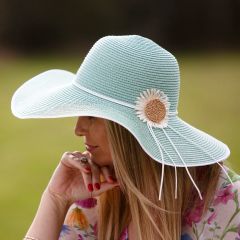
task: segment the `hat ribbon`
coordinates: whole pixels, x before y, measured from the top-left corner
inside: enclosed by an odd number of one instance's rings
[[[165,166],[164,159],[162,149],[163,149],[171,160],[175,168],[175,200],[177,197],[177,167],[173,160],[158,140],[153,130],[151,125],[147,121],[147,126],[149,130],[149,131],[156,143],[159,149],[160,155],[161,153],[162,165],[162,170],[160,187],[159,196],[159,200],[161,200],[162,191],[164,174],[164,164]],[[85,87],[81,85],[74,81],[72,84],[77,87],[86,92],[103,99],[122,105],[131,108],[135,109],[135,105],[119,100],[110,97],[96,92]],[[198,193],[201,200],[203,200],[201,193],[199,189],[193,179],[189,171],[187,166],[182,157],[178,151],[176,147],[171,140],[164,129],[165,128],[160,128],[166,136],[183,163],[190,178]],[[214,159],[213,157],[202,148],[189,139],[188,139],[172,127],[169,125],[167,126],[179,135],[184,138],[192,144],[199,148],[205,153],[210,156],[210,158]],[[226,175],[233,186],[233,183],[227,172],[222,165],[217,162],[217,164],[221,167],[223,171]],[[168,115],[174,116],[178,114],[178,110],[173,112],[168,112]]]

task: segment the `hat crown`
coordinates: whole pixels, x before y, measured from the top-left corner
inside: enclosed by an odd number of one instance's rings
[[[142,92],[148,89],[155,88],[164,92],[168,97],[170,104],[170,111],[176,111],[177,109],[179,95],[180,79],[179,67],[176,59],[173,55],[150,39],[137,35],[124,35],[122,36],[107,36],[103,37],[96,42],[89,51],[77,72],[75,82],[80,85],[93,91],[111,98],[133,104]]]

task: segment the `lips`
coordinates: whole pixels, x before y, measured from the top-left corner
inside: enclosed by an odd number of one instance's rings
[[[92,151],[98,147],[99,146],[94,146],[87,144],[85,144],[86,148],[88,151]]]

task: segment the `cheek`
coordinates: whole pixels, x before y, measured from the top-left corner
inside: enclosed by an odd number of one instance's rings
[[[102,167],[103,166],[112,166],[113,164],[113,160],[112,162],[111,156],[105,155],[103,152],[102,154],[99,150],[98,154],[93,155],[92,157],[92,161],[96,163],[97,165]]]
[[[93,155],[92,158],[93,156],[93,161],[97,162],[95,163],[101,166],[108,165],[112,165],[112,159],[110,151],[108,147],[108,146],[102,144]]]
[[[103,144],[99,147],[98,151],[99,149],[98,153],[100,158],[101,157],[103,159],[111,159],[111,156],[110,149],[107,143],[101,143]]]
[[[101,151],[106,152],[110,151],[109,150],[109,146],[106,132],[104,130],[103,126],[100,127],[95,129],[95,131],[93,131],[94,136],[95,134],[96,145],[98,145],[101,149]]]
[[[109,145],[108,141],[105,127],[102,121],[99,121],[91,130],[92,139],[96,140],[94,142],[94,143],[99,146],[96,150],[95,154],[93,154],[93,161],[94,159],[96,163],[100,165],[110,165],[112,162],[112,160]]]

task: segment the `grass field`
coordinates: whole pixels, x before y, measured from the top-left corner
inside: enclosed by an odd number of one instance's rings
[[[83,151],[82,139],[76,137],[73,132],[76,118],[49,119],[18,119],[11,114],[10,103],[13,92],[25,81],[41,72],[49,69],[58,68],[76,72],[82,60],[82,57],[54,56],[22,57],[4,59],[0,59],[0,105],[1,113],[0,136],[1,163],[0,174],[0,205],[1,209],[0,220],[0,238],[9,240],[22,239],[32,221],[38,206],[41,195],[47,184],[63,152],[68,151]],[[236,172],[240,172],[240,152],[239,143],[240,129],[239,125],[240,121],[240,53],[194,54],[179,53],[175,54],[179,62],[181,74],[181,86],[178,110],[180,117],[192,125],[212,135],[227,144],[231,150],[231,154],[226,163],[234,168]]]

